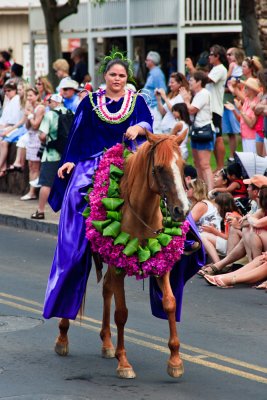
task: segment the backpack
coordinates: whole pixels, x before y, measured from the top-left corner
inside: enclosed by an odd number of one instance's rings
[[[57,138],[56,140],[51,140],[51,141],[47,143],[47,148],[50,149],[55,149],[61,154],[63,153],[67,143],[68,137],[68,135],[70,131],[74,117],[74,113],[70,110],[68,109],[66,113],[62,113],[62,111],[60,110],[52,110],[57,113],[59,117],[58,119]]]

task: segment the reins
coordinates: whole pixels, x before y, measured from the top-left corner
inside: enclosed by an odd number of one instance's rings
[[[168,214],[167,213],[167,197],[164,188],[161,183],[156,172],[154,156],[155,150],[158,145],[162,142],[168,139],[169,138],[165,138],[153,144],[149,152],[149,156],[146,171],[147,180],[147,184],[150,190],[152,190],[153,183],[152,185],[150,185],[149,178],[149,170],[151,165],[152,171],[151,169],[152,176],[155,180],[158,186],[160,194],[160,196],[164,202],[165,207],[166,211],[166,215],[164,217],[166,223]],[[138,220],[148,229],[153,233],[157,235],[163,232],[164,228],[161,228],[157,230],[154,229],[145,222],[136,212],[131,204],[129,196],[129,192],[127,188],[127,200],[129,207],[131,211]],[[138,146],[136,140],[134,140],[134,144],[138,149]],[[183,182],[185,186],[186,188],[187,186],[184,177],[183,178]]]

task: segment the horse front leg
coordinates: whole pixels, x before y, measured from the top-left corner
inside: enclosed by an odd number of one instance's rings
[[[124,328],[128,318],[128,310],[126,306],[124,283],[125,273],[116,274],[115,268],[111,268],[112,274],[114,291],[115,307],[115,311],[114,318],[117,328],[117,343],[116,350],[115,354],[118,361],[117,373],[118,377],[126,379],[131,379],[137,377],[132,367],[128,361],[124,344]]]
[[[162,278],[158,278],[157,281],[162,292],[163,296],[162,300],[163,308],[167,315],[169,324],[170,334],[168,345],[171,353],[168,362],[167,373],[172,377],[177,378],[183,375],[184,371],[183,364],[179,354],[179,350],[180,344],[177,332],[176,323],[176,316],[175,318],[176,310],[176,301],[174,296],[172,290],[170,283],[170,272],[167,272]]]
[[[69,319],[63,318],[59,321],[59,335],[56,340],[54,349],[57,354],[61,356],[67,356],[69,352],[68,339],[68,335],[67,335],[69,327]]]
[[[102,328],[100,332],[100,336],[102,341],[102,357],[107,358],[115,358],[115,350],[111,340],[110,320],[110,316],[111,304],[113,294],[112,279],[110,268],[108,268],[107,272],[104,277],[103,284],[103,289],[102,293],[103,297],[103,309]]]

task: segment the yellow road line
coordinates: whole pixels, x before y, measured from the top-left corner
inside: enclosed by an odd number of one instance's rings
[[[187,345],[181,345],[182,349],[188,350],[200,354],[194,356],[183,353],[181,353],[181,357],[185,360],[196,364],[201,365],[231,374],[255,381],[267,384],[267,378],[215,363],[207,360],[207,358],[213,358],[228,363],[266,374],[267,372],[267,368],[262,367],[235,359],[227,357],[198,348]],[[125,340],[132,343],[168,354],[169,354],[169,349],[165,346],[158,345],[139,339],[134,338],[130,336],[125,335]],[[88,322],[84,322],[72,321],[72,324],[97,332],[101,331],[100,330],[101,321],[85,316],[84,315],[83,320]],[[0,303],[4,304],[10,307],[34,313],[42,316],[42,311],[31,307],[0,298]],[[153,336],[148,334],[131,329],[126,328],[124,332],[163,343],[167,345],[167,340],[157,336]],[[18,300],[27,304],[31,304],[42,308],[42,304],[34,301],[0,292],[0,296],[10,299]],[[99,326],[89,325],[88,321],[97,325]],[[116,329],[115,325],[111,324],[112,329]]]

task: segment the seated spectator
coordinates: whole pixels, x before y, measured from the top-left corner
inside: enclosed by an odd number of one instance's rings
[[[187,107],[184,103],[178,103],[173,105],[172,109],[172,113],[174,117],[176,122],[171,131],[172,136],[173,135],[178,135],[176,136],[183,134],[185,130],[187,131],[186,136],[186,137],[180,145],[181,153],[182,151],[182,156],[184,160],[187,160],[188,156],[188,151],[187,144],[189,131],[189,127],[191,124],[190,118]]]
[[[24,112],[26,105],[26,91],[29,85],[21,81],[17,86],[17,90],[20,100],[20,106],[22,117],[16,124],[5,128],[2,134],[2,140],[0,143],[0,169],[3,173],[2,176],[4,176],[6,171],[8,173],[7,164],[7,160],[10,143],[16,143],[20,137],[26,133],[26,126],[25,128],[26,116]]]
[[[60,86],[60,93],[62,93],[64,107],[70,110],[74,113],[75,113],[77,108],[79,104],[79,98],[77,94],[79,92],[78,88],[78,84],[76,81],[66,78],[61,81]]]
[[[232,264],[237,262],[246,256],[250,262],[253,259],[251,239],[251,227],[247,220],[248,216],[255,214],[259,208],[259,190],[265,180],[267,184],[267,178],[260,176],[256,176],[249,180],[248,187],[248,194],[250,201],[250,211],[243,217],[234,224],[233,220],[230,224],[229,238],[228,240],[227,253],[226,257],[216,263],[205,266],[199,271],[199,275],[203,276],[204,274],[214,275],[228,271],[232,268]]]
[[[228,171],[224,168],[220,170],[215,172],[213,176],[213,183],[214,189],[210,191],[208,195],[209,199],[215,199],[216,195],[219,193],[219,189],[218,191],[215,189],[220,188],[227,188],[229,184],[228,176],[227,172]]]
[[[197,172],[196,168],[191,165],[187,164],[185,164],[184,169],[184,174],[186,185],[188,185],[191,180],[193,180],[197,178]]]
[[[267,254],[265,251],[263,254],[257,257],[249,263],[244,266],[236,271],[227,273],[228,274],[214,276],[206,275],[204,277],[209,284],[222,288],[231,288],[238,284],[247,284],[249,285],[254,284],[267,278]],[[255,287],[261,289],[265,289],[265,285],[267,282],[263,282],[263,284]]]
[[[246,186],[243,181],[242,176],[242,170],[240,164],[236,163],[231,163],[227,168],[227,178],[229,182],[229,185],[225,187],[226,186],[217,187],[211,190],[209,193],[212,196],[215,192],[224,193],[226,192],[231,193],[234,198],[247,198],[247,190]]]
[[[45,77],[43,76],[39,76],[41,77],[38,77],[35,84],[39,94],[39,95],[42,102],[46,96],[53,93],[53,87],[49,80]]]
[[[5,101],[2,113],[0,120],[0,136],[2,136],[4,129],[14,125],[20,121],[22,114],[20,104],[20,99],[18,94],[17,93],[17,86],[15,82],[10,81],[4,85]]]
[[[215,199],[215,204],[217,205],[219,214],[221,216],[223,223],[223,227],[222,231],[215,226],[206,224],[202,226],[201,239],[207,254],[211,259],[214,264],[219,261],[221,256],[225,256],[227,249],[227,240],[228,240],[230,224],[242,218],[242,217],[239,213],[233,197],[230,193],[219,193]],[[233,246],[233,243],[228,243],[228,247]]]
[[[220,227],[220,219],[216,208],[212,202],[207,198],[207,187],[205,183],[201,179],[197,178],[198,179],[191,179],[187,184],[188,187],[187,196],[191,204],[191,214],[198,228],[199,232],[202,232],[203,225],[209,225],[207,224],[214,225],[218,230]]]

